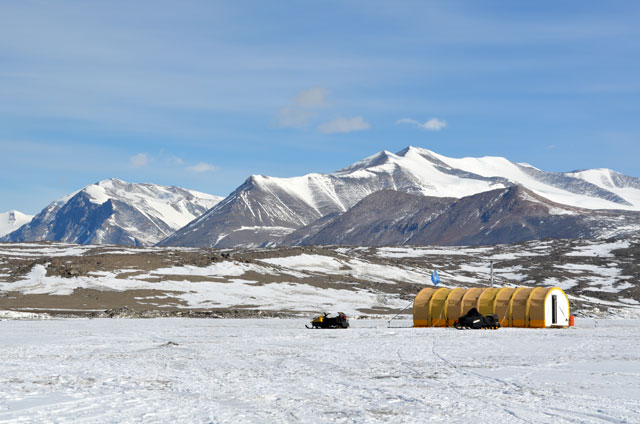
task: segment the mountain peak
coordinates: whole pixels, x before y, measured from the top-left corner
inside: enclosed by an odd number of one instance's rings
[[[386,150],[382,150],[355,163],[336,172],[337,173],[347,173],[356,171],[360,169],[370,168],[394,161],[400,158],[399,156]]]
[[[540,170],[539,169],[532,165],[528,163],[524,162],[519,162],[516,164],[522,167],[528,168],[536,170]]]
[[[397,153],[395,155],[404,157],[410,154],[426,155],[428,156],[436,154],[432,151],[425,148],[419,147],[417,147],[409,145]]]
[[[128,184],[128,182],[122,180],[117,178],[112,177],[110,178],[98,181],[90,185],[93,185],[103,187],[111,187],[115,185],[121,185]]]
[[[10,210],[0,214],[0,237],[10,233],[16,230],[33,219],[33,215],[25,214],[17,210]]]

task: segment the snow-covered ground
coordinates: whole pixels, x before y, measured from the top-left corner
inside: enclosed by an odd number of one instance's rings
[[[353,320],[348,330],[304,330],[305,319],[217,320],[165,319],[0,321],[1,360],[0,369],[0,422],[30,423],[37,422],[111,423],[130,422],[220,423],[325,422],[498,422],[573,423],[640,422],[640,320],[578,320],[576,328],[561,330],[502,329],[495,331],[460,331],[452,329],[387,328],[386,320]],[[410,321],[393,321],[394,327],[409,326]]]

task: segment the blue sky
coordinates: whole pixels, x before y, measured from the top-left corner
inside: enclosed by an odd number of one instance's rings
[[[225,196],[252,174],[291,176],[312,172],[331,172],[383,149],[395,152],[411,144],[454,157],[496,155],[551,171],[606,167],[640,178],[640,3],[635,1],[435,1],[177,1],[0,1],[0,211],[15,209],[34,214],[50,202],[95,181],[115,177],[130,181],[174,185]]]

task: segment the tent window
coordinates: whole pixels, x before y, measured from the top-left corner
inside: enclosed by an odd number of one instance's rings
[[[557,324],[557,295],[552,295],[552,324]]]

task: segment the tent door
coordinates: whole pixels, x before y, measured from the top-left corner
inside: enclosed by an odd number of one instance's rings
[[[557,295],[552,295],[552,324],[557,324]]]

